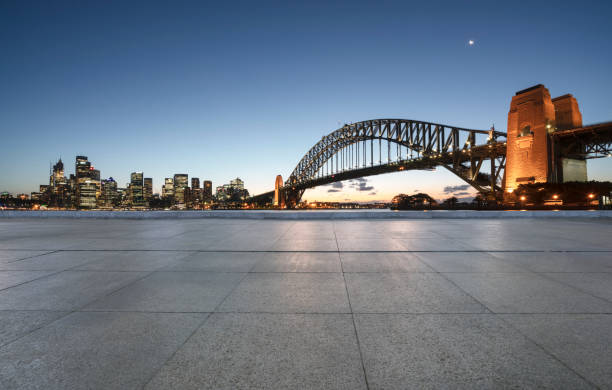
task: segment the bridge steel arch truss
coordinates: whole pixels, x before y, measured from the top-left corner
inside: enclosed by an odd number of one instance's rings
[[[374,119],[346,125],[326,136],[313,146],[299,162],[285,183],[283,188],[288,204],[297,204],[306,189],[339,181],[390,172],[414,169],[433,169],[437,166],[441,166],[454,173],[481,193],[492,199],[501,196],[504,178],[506,148],[505,133],[495,131],[475,130],[419,121],[403,119]],[[481,169],[488,165],[487,169]]]

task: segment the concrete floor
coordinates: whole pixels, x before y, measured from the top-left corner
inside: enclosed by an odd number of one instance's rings
[[[612,388],[612,223],[609,219],[581,220],[554,219],[306,221],[234,220],[0,220],[0,388],[81,389],[140,388],[154,389],[321,388],[361,389],[426,388]]]

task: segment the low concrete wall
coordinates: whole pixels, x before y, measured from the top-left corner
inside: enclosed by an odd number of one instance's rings
[[[458,219],[481,218],[612,218],[612,210],[595,210],[591,211],[577,210],[545,211],[476,211],[468,210],[444,211],[440,210],[428,211],[350,210],[343,211],[333,210],[276,211],[272,210],[222,210],[200,211],[39,211],[0,210],[0,218],[52,218],[97,219],[190,219],[213,218],[254,219],[305,220],[367,219]]]

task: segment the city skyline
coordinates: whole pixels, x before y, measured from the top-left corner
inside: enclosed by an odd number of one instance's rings
[[[224,4],[212,7],[190,2],[179,8],[151,1],[145,9],[134,4],[111,3],[106,6],[64,3],[23,5],[2,3],[0,36],[7,58],[0,64],[3,147],[1,158],[0,191],[31,193],[46,177],[47,164],[62,156],[85,154],[95,160],[104,177],[112,176],[120,183],[128,183],[130,171],[143,171],[154,178],[155,193],[160,191],[161,180],[178,172],[194,172],[219,184],[239,175],[244,179],[254,195],[271,190],[277,173],[286,178],[306,151],[325,135],[347,123],[382,117],[408,118],[486,130],[492,125],[505,132],[510,95],[519,90],[540,83],[550,86],[552,95],[571,93],[578,99],[585,124],[610,120],[609,94],[612,78],[606,67],[612,56],[607,47],[612,28],[606,21],[611,5],[600,2],[588,2],[577,8],[573,2],[532,3],[526,13],[512,5],[481,3],[443,5],[447,12],[432,20],[434,5],[352,3],[351,8],[321,3],[267,6],[241,5],[250,11],[238,14]],[[426,192],[438,199],[462,192],[476,193],[453,174],[441,170],[405,172],[366,178],[368,185],[344,183],[343,188],[321,187],[305,192],[306,200],[390,200],[396,193]],[[588,162],[589,179],[612,180],[608,159]],[[572,28],[559,28],[558,20],[570,20]],[[366,19],[369,29],[354,28]]]
[[[74,173],[68,172],[61,157],[50,167],[48,182],[39,185],[37,190],[27,193],[12,194],[7,191],[0,191],[0,195],[5,202],[0,207],[42,209],[62,209],[91,210],[96,209],[111,210],[126,209],[137,210],[160,209],[172,209],[176,210],[191,209],[197,210],[224,207],[234,208],[238,206],[243,207],[250,194],[241,179],[237,177],[222,185],[218,185],[213,193],[212,181],[193,176],[190,179],[187,173],[176,173],[171,177],[165,177],[160,191],[155,193],[153,187],[154,179],[145,176],[143,171],[130,172],[130,181],[121,187],[111,175],[104,180],[101,171],[94,166],[87,156],[77,155],[74,160]],[[27,205],[21,201],[26,201]]]

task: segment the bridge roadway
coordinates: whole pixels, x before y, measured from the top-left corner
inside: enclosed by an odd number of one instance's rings
[[[0,219],[0,389],[27,389],[345,389],[524,388],[579,389],[612,388],[612,240],[612,224],[609,219],[482,219],[297,221],[237,219],[89,220],[53,219]]]
[[[554,142],[559,147],[558,154],[561,156],[565,156],[577,158],[591,158],[612,157],[612,122],[606,122],[573,129],[563,130],[554,132],[551,136]]]

